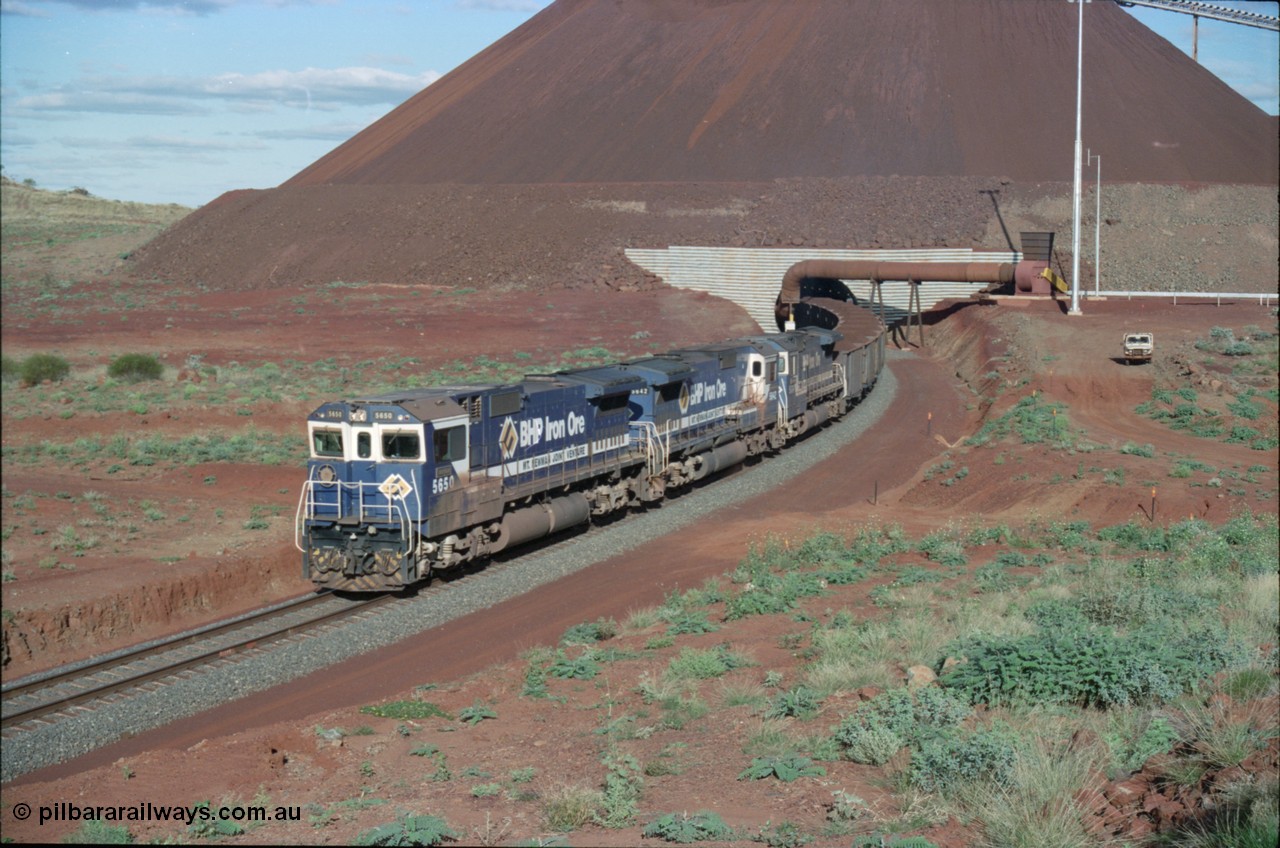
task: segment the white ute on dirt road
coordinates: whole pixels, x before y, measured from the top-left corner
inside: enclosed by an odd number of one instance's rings
[[[1153,334],[1145,332],[1128,332],[1124,334],[1123,349],[1123,355],[1127,363],[1131,364],[1151,361],[1153,355],[1154,343]]]

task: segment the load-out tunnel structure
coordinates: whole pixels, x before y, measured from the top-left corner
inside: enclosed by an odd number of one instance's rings
[[[696,246],[672,246],[661,249],[626,248],[625,254],[632,262],[669,285],[720,297],[740,305],[765,333],[775,331],[779,283],[791,267],[806,260],[866,261],[875,263],[898,262],[951,265],[976,263],[1019,264],[1025,258],[1033,258],[1024,244],[1025,253],[1013,250],[989,251],[964,248],[867,249],[793,248],[743,248]],[[851,297],[861,304],[876,302],[877,311],[889,326],[905,322],[911,309],[929,311],[938,301],[964,299],[993,288],[991,283],[958,281],[930,282],[916,288],[900,281],[877,287],[864,280],[846,278],[826,296],[833,298]],[[910,291],[917,289],[921,299],[918,307],[911,304]],[[809,290],[811,297],[816,289],[816,282]]]
[[[985,283],[992,287],[1012,284],[1018,272],[1025,274],[1031,269],[1019,266],[1040,264],[1026,261],[1019,263],[973,262],[920,262],[813,259],[796,262],[785,272],[775,306],[775,319],[780,330],[792,323],[796,326],[818,326],[848,334],[851,327],[860,327],[862,322],[857,313],[867,313],[863,306],[858,306],[843,280],[862,280],[870,282],[872,290],[871,309],[875,311],[878,301],[880,321],[889,324],[894,323],[885,317],[882,287],[887,282],[903,282],[911,286],[906,319],[909,327],[913,320],[918,322],[923,342],[923,321],[919,287],[926,282],[952,282]]]

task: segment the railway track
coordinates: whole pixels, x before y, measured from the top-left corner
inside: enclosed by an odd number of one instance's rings
[[[327,626],[393,600],[395,596],[385,595],[355,599],[324,592],[306,596],[118,654],[24,678],[0,688],[0,734],[4,739],[93,710],[95,706],[129,697],[135,691],[155,691],[175,679],[184,679],[261,652],[268,644],[292,638],[310,638],[328,630]]]
[[[341,622],[391,602],[400,596],[383,594],[363,598],[338,595],[327,589],[301,597],[134,649],[24,677],[0,687],[0,739],[7,740],[87,713],[104,704],[113,704],[141,692],[155,692],[170,684],[262,654],[272,644],[329,634]],[[483,570],[491,573],[518,567],[521,557],[555,550],[582,534],[573,531],[566,536],[544,540],[495,558]],[[417,588],[411,595],[419,599],[446,593],[454,581],[477,569],[464,568]]]
[[[380,650],[464,616],[484,610],[694,522],[724,506],[767,491],[842,447],[877,420],[894,397],[896,382],[887,370],[873,396],[836,426],[838,435],[829,437],[818,431],[774,460],[765,476],[757,468],[739,467],[716,477],[739,481],[732,486],[696,486],[673,501],[680,509],[645,510],[606,523],[606,533],[585,532],[580,527],[495,556],[482,569],[465,566],[404,595],[380,595],[366,602],[337,598],[346,609],[332,612],[327,623],[317,623],[319,609],[312,610],[308,621],[293,624],[294,636],[277,635],[273,651],[262,648],[272,635],[243,633],[218,647],[202,645],[203,667],[165,670],[122,686],[130,691],[103,692],[110,681],[97,683],[97,692],[88,695],[89,680],[75,684],[83,690],[57,699],[51,690],[40,698],[51,703],[32,709],[15,700],[19,694],[71,683],[57,680],[58,672],[24,678],[0,689],[3,706],[4,757],[0,759],[0,779],[8,781],[34,770],[92,752],[102,746],[299,677],[353,657]],[[78,679],[90,673],[88,662],[67,669]],[[197,640],[210,638],[219,624],[191,633]],[[301,599],[278,606],[311,605],[319,602]],[[117,668],[129,662],[123,657],[111,660]]]

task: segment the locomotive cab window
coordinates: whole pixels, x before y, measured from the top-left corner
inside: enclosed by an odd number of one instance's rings
[[[312,456],[318,458],[329,457],[342,458],[344,454],[341,430],[322,430],[318,429],[312,432]]]
[[[756,360],[751,363],[751,376],[757,378],[762,376],[763,372],[763,362],[759,360]]]
[[[372,440],[370,432],[366,431],[360,431],[357,436],[357,457],[360,459],[370,459],[372,456]]]
[[[420,440],[417,432],[391,431],[382,433],[382,455],[385,460],[416,460],[420,458]]]
[[[437,429],[433,435],[434,458],[437,463],[452,462],[466,459],[466,432],[464,426],[456,426],[445,429]]]

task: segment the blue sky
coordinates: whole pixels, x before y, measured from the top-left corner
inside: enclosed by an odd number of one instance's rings
[[[270,188],[285,180],[548,5],[551,0],[0,0],[0,156],[5,176],[57,190],[80,187],[104,198],[201,205],[234,188]],[[1200,61],[1271,115],[1280,111],[1278,34],[1253,28],[1201,20],[1199,39]],[[1130,13],[1190,54],[1192,19],[1186,15],[1136,8]],[[1217,0],[1218,4],[1278,15],[1278,3]]]

